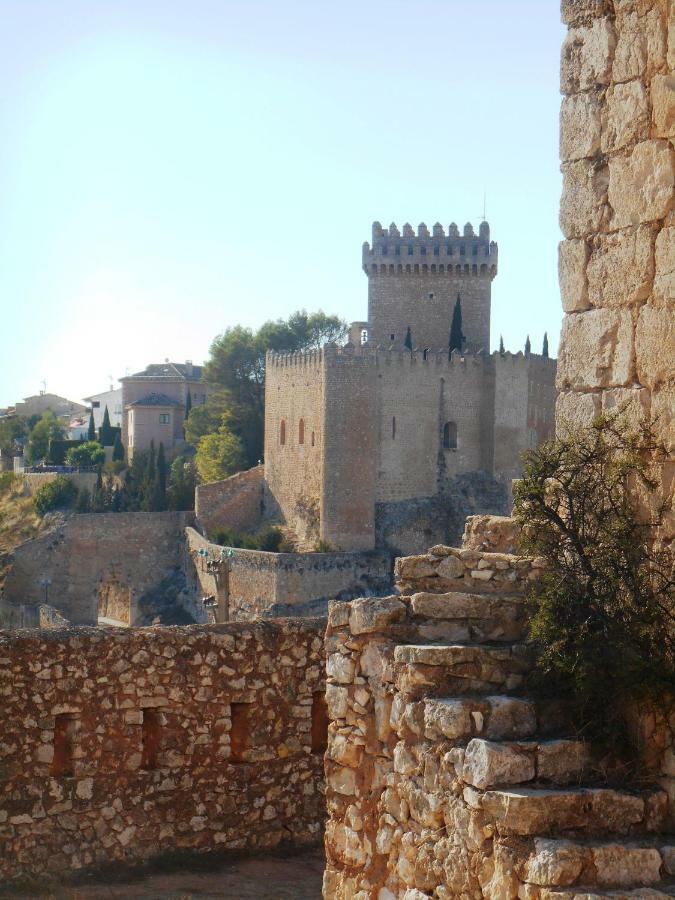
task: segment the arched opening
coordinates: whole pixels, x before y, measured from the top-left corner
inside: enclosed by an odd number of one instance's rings
[[[285,420],[282,419],[280,423],[279,438],[280,445],[285,445],[286,441],[286,425]]]
[[[457,449],[457,426],[455,422],[450,421],[445,423],[443,430],[443,448],[447,450],[453,450]]]
[[[305,426],[304,419],[301,418],[299,421],[298,440],[299,445],[303,445],[305,440]]]

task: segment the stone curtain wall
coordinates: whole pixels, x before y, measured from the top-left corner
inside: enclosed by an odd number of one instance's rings
[[[47,602],[74,624],[96,624],[98,614],[99,592],[111,584],[117,592],[129,589],[133,600],[137,600],[147,591],[155,588],[166,578],[181,570],[185,525],[193,519],[191,513],[158,513],[72,514],[52,532],[21,545],[12,554],[0,611],[0,622],[6,628],[38,623],[38,606],[45,601],[45,590],[41,580],[50,577]]]
[[[667,0],[564,0],[561,8],[569,31],[562,49],[561,159],[564,184],[559,218],[565,239],[560,246],[560,285],[565,314],[558,367],[557,427],[570,422],[587,422],[598,412],[628,401],[632,415],[660,415],[660,436],[673,447],[673,411],[675,407],[675,221],[674,217],[675,139],[675,6]],[[664,472],[664,492],[672,491],[672,463]]]
[[[39,488],[46,484],[51,482],[62,476],[57,473],[44,472],[46,473],[25,473],[22,477],[25,493],[30,496],[33,496]],[[75,472],[68,474],[69,480],[73,483],[78,490],[85,489],[92,491],[96,486],[98,479],[98,472]]]
[[[42,632],[0,633],[0,674],[3,697],[0,713],[0,877],[53,875],[115,861],[138,862],[170,850],[259,850],[286,841],[302,845],[319,839],[323,821],[323,621],[296,621],[278,620],[272,623],[123,630],[71,629]]]
[[[392,558],[387,553],[275,553],[238,549],[226,562],[227,574],[210,572],[204,559],[197,554],[200,549],[206,550],[211,560],[220,558],[221,547],[209,542],[193,529],[186,528],[190,578],[200,596],[216,596],[222,608],[228,608],[230,621],[247,621],[262,616],[294,615],[298,616],[325,615],[329,599],[350,597],[388,590],[392,581]]]
[[[246,471],[238,473],[221,481],[197,485],[195,493],[195,514],[200,526],[206,534],[210,534],[216,527],[225,527],[241,532],[254,532],[259,528],[262,518],[262,513],[264,478],[264,466],[257,466]]]

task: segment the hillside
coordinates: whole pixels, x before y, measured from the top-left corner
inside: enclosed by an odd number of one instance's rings
[[[0,477],[0,590],[4,580],[4,575],[8,562],[8,558],[14,549],[21,544],[36,537],[45,530],[47,526],[34,510],[32,499],[23,493],[23,485],[19,482],[13,481],[5,474]]]

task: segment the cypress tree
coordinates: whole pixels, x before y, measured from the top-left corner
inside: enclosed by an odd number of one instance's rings
[[[531,351],[531,344],[529,335],[528,334],[526,339],[525,346],[525,354],[526,356],[530,355]]]
[[[113,445],[112,430],[107,404],[105,407],[102,425],[99,431],[101,445],[105,447]]]
[[[408,325],[404,343],[405,348],[412,352],[413,347],[412,342],[411,328]]]
[[[192,401],[191,392],[189,388],[188,389],[186,398],[184,419],[183,428],[183,438],[186,439],[185,428],[185,424],[192,408]]]
[[[167,475],[167,468],[163,443],[160,443],[157,458],[157,478],[159,486],[159,490],[162,500],[162,508],[165,507]]]
[[[549,348],[547,332],[545,332],[543,340],[542,355],[544,357],[549,357]]]
[[[93,412],[93,408],[90,412],[90,417],[89,421],[87,439],[90,441],[96,441],[96,433],[95,422]]]
[[[117,430],[115,437],[113,448],[112,459],[114,461],[124,461],[124,448],[121,439],[121,433]]]
[[[449,354],[456,350],[462,352],[464,337],[462,333],[462,321],[461,300],[458,294],[453,314],[449,339]]]
[[[499,350],[500,355],[505,355],[505,349],[504,345],[503,336],[500,335],[500,339]]]

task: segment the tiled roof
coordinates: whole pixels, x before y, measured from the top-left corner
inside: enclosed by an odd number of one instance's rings
[[[166,363],[148,365],[145,370],[134,374],[132,377],[181,377],[193,381],[197,381],[201,380],[202,370],[203,366],[192,365],[192,373],[188,376],[187,371],[188,367],[187,364],[175,363],[168,362]]]
[[[137,406],[141,407],[148,406],[173,406],[178,407],[182,405],[179,402],[171,398],[164,394],[152,392],[133,402],[129,405],[133,407]]]

